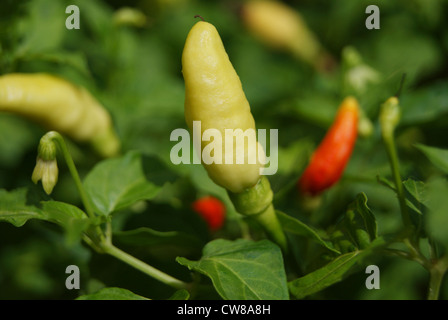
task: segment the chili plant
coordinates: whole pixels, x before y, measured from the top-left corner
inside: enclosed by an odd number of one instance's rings
[[[331,1],[324,13],[320,4],[250,1],[238,5],[224,1],[153,1],[130,7],[120,0],[111,5],[102,0],[78,0],[76,5],[82,18],[79,30],[66,27],[68,1],[32,0],[0,3],[0,299],[264,299],[435,299],[448,297],[444,277],[448,267],[446,222],[448,202],[448,146],[445,139],[448,99],[446,65],[448,30],[444,17],[447,9],[444,1],[377,4],[381,12],[381,29],[365,29],[366,1]],[[279,136],[262,144],[263,136],[246,132],[256,128],[277,130]],[[217,139],[234,129],[232,139],[246,141],[242,148],[228,146],[229,140]],[[79,269],[80,285],[70,285],[69,270]],[[267,163],[278,160],[278,171],[265,176]]]

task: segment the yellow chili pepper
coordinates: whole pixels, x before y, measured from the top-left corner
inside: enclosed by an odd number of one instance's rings
[[[10,112],[31,119],[48,129],[57,131],[77,141],[90,143],[99,154],[106,157],[116,155],[120,148],[120,143],[112,125],[111,117],[104,107],[84,88],[76,86],[61,78],[49,74],[41,73],[31,74],[13,73],[0,76],[0,111]]]
[[[287,5],[279,1],[271,0],[249,0],[242,5],[242,19],[249,31],[253,33],[258,39],[273,48],[286,51],[320,70],[324,70],[331,66],[333,62],[330,56],[319,41],[316,36],[308,26],[300,13]]]
[[[264,149],[255,139],[244,144],[244,148],[238,148],[237,143],[233,143],[233,155],[244,154],[244,164],[239,164],[235,161],[231,165],[226,159],[226,144],[232,143],[231,139],[225,140],[226,134],[225,129],[241,130],[240,132],[234,131],[236,139],[243,138],[243,131],[252,130],[255,135],[255,122],[250,110],[250,106],[243,91],[241,82],[229,59],[217,30],[212,24],[202,21],[195,24],[188,34],[182,56],[182,70],[186,88],[185,101],[185,120],[192,131],[194,121],[201,121],[201,137],[205,130],[212,129],[218,130],[223,138],[222,149],[222,159],[221,163],[204,164],[209,175],[214,182],[232,192],[239,193],[255,185],[260,179],[260,170],[263,166],[259,160],[258,154],[252,154],[258,150],[264,155]],[[209,142],[201,141],[201,151]],[[251,164],[249,160],[254,158],[257,160]]]
[[[273,240],[286,252],[288,247],[286,238],[276,214],[272,201],[273,195],[269,181],[261,172],[266,160],[263,146],[256,140],[255,131],[255,122],[251,113],[249,104],[243,91],[241,82],[229,59],[219,35],[215,27],[209,23],[202,21],[195,24],[188,34],[182,57],[182,65],[186,91],[185,100],[185,112],[186,122],[194,134],[195,122],[200,120],[201,128],[201,138],[206,130],[212,130],[224,139],[224,143],[213,153],[221,153],[221,163],[203,163],[211,179],[217,184],[227,189],[228,194],[237,211],[243,215],[251,217],[260,223]],[[246,143],[238,145],[233,142],[245,137],[245,132],[253,133],[254,139],[248,138]],[[245,162],[228,164],[226,160],[235,156],[241,158],[242,154]],[[201,155],[210,142],[206,139],[201,139]],[[229,138],[226,133],[229,129],[234,133]]]

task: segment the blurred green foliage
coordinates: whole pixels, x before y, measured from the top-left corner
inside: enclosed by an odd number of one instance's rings
[[[380,136],[377,118],[380,104],[396,93],[403,73],[408,75],[401,94],[402,120],[396,132],[402,176],[425,181],[431,176],[443,174],[414,146],[416,142],[448,150],[447,130],[448,120],[448,0],[355,1],[351,0],[285,1],[299,12],[338,63],[332,73],[319,73],[286,53],[276,51],[263,45],[246,30],[239,14],[240,1],[160,0],[121,1],[77,0],[81,21],[79,30],[65,29],[66,8],[72,1],[31,0],[25,1],[6,0],[0,3],[0,74],[15,72],[46,72],[59,75],[90,90],[111,113],[125,151],[138,150],[144,154],[143,169],[148,178],[162,189],[155,199],[126,209],[114,218],[117,244],[164,271],[180,278],[188,278],[189,272],[174,260],[179,255],[195,260],[200,258],[202,246],[214,237],[238,237],[235,214],[224,190],[213,184],[200,165],[174,166],[168,156],[174,143],[169,141],[171,130],[186,127],[183,108],[184,90],[181,68],[181,55],[186,36],[195,22],[194,15],[199,14],[217,27],[233,65],[240,77],[258,128],[279,128],[279,172],[270,178],[275,194],[276,208],[324,230],[336,223],[359,193],[364,192],[378,223],[378,233],[385,234],[395,231],[401,223],[395,193],[378,182],[377,177],[390,177],[389,163]],[[0,299],[72,299],[81,294],[94,292],[103,287],[122,287],[145,297],[167,299],[174,291],[110,257],[97,254],[80,244],[69,245],[58,228],[42,221],[29,221],[21,228],[0,222]],[[372,134],[358,139],[353,156],[341,181],[323,196],[321,207],[309,217],[302,208],[294,186],[312,151],[324,135],[340,102],[347,92],[356,93],[364,113],[373,124]],[[44,198],[40,187],[30,183],[38,142],[45,130],[37,125],[14,115],[0,113],[0,188],[11,190],[27,186],[30,195]],[[382,290],[365,290],[363,272],[352,275],[346,281],[318,293],[314,298],[329,299],[420,299],[425,297],[427,276],[421,267],[410,262],[391,258],[374,259],[381,269]],[[228,204],[229,220],[223,233],[209,234],[204,223],[190,211],[190,203],[201,194],[215,194]],[[350,91],[345,81],[344,52],[349,47],[355,49],[365,65],[378,73],[380,80],[367,83],[364,91]],[[135,246],[133,237],[123,232],[144,226],[159,231],[175,231],[183,245],[168,241],[149,246]],[[51,198],[79,205],[79,197],[65,166],[60,162],[60,178]],[[85,176],[100,159],[86,146],[71,143],[70,148],[81,175]],[[81,293],[65,289],[65,267],[71,263],[81,267]],[[376,3],[381,11],[381,30],[365,29],[365,7]],[[145,16],[145,23],[119,23],[116,12],[123,7],[132,7]],[[197,237],[190,242],[186,240],[191,233]],[[448,297],[446,288],[441,297]]]

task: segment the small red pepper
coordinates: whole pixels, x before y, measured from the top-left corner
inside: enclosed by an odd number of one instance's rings
[[[222,201],[212,196],[205,196],[195,201],[192,206],[194,211],[198,213],[206,222],[210,230],[211,231],[215,231],[221,228],[224,224],[225,220],[226,210],[225,206]]]
[[[334,121],[324,138],[312,156],[310,162],[298,182],[298,187],[301,193],[316,196],[336,183],[340,178],[351,156],[356,141],[358,129],[359,105],[357,100],[352,97],[348,97],[343,100]]]

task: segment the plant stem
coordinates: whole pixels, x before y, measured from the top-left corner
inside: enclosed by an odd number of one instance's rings
[[[246,222],[241,219],[242,218],[237,218],[237,222],[240,228],[241,234],[241,238],[249,240],[253,238],[251,236],[250,233],[249,228]]]
[[[269,181],[266,176],[262,176],[256,185],[240,193],[236,193],[228,192],[230,198],[237,212],[245,216],[251,217],[260,223],[267,233],[281,248],[286,253],[288,246],[286,237],[279,222],[272,203],[273,197],[273,193]]]
[[[430,300],[437,300],[439,297],[440,288],[445,274],[448,269],[448,256],[444,254],[444,256],[437,260],[433,260],[433,262],[428,269],[430,275],[428,292],[427,299]]]
[[[393,135],[388,135],[384,137],[384,140],[389,159],[390,164],[398,199],[403,222],[406,228],[412,226],[412,222],[406,205],[406,199],[404,193],[403,185],[400,174],[398,157],[397,153],[394,139]]]
[[[163,272],[151,266],[129,254],[121,250],[110,243],[106,243],[101,246],[103,251],[108,254],[124,262],[157,280],[168,285],[177,289],[189,289],[190,285]]]
[[[439,296],[439,293],[442,281],[446,270],[441,270],[435,266],[429,270],[430,272],[430,276],[428,294],[427,300],[437,300]]]
[[[90,219],[94,220],[96,217],[92,206],[79,176],[79,174],[72,157],[62,136],[58,132],[54,131],[49,131],[44,137],[57,143],[66,163],[70,173],[75,183],[77,189],[79,193],[86,212]],[[99,238],[96,240],[92,239],[91,247],[98,251],[98,247],[97,242],[101,242],[105,241],[104,234],[100,226],[96,225],[97,226],[92,226],[93,232],[91,235]]]
[[[285,235],[276,215],[274,207],[271,203],[264,211],[254,217],[256,221],[258,221],[264,228],[268,234],[280,247],[284,252],[287,252],[288,248],[287,240]]]
[[[418,262],[420,264],[429,271],[430,271],[431,267],[431,262],[421,253],[420,249],[415,247],[413,241],[411,241],[408,237],[404,239],[403,238],[403,243],[406,245],[410,252],[409,251],[409,256],[411,260]]]
[[[431,270],[430,273],[430,280],[428,294],[427,300],[436,300],[438,299],[441,282],[442,278],[443,278],[443,274],[442,274],[436,270]]]
[[[400,174],[398,157],[395,144],[394,133],[395,129],[399,122],[400,118],[400,109],[399,102],[397,97],[391,97],[382,104],[379,119],[381,126],[381,132],[388,156],[396,189],[397,195],[399,202],[402,218],[405,228],[411,231],[413,227],[408,210],[407,209],[403,186]]]
[[[53,140],[58,143],[59,146],[65,161],[75,183],[79,193],[84,206],[87,213],[90,218],[94,218],[95,216],[94,212],[86,193],[73,160],[65,142],[62,136],[58,132],[54,131],[49,131],[46,135],[49,139]]]

